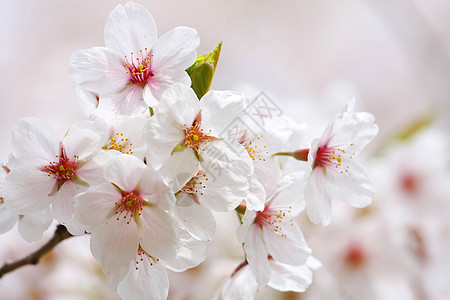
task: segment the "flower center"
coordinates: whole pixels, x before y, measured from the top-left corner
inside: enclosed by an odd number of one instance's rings
[[[187,147],[194,149],[196,151],[198,151],[201,144],[206,144],[211,141],[213,137],[208,135],[204,133],[204,129],[202,128],[201,127],[201,121],[194,121],[193,125],[189,127],[187,127],[185,123],[184,126],[184,134],[185,132],[184,146]],[[202,150],[206,150],[203,147]]]
[[[143,210],[144,203],[145,201],[140,197],[139,193],[135,192],[136,191],[130,192],[121,191],[122,197],[119,201],[115,203],[116,208],[116,212],[115,212],[117,216],[116,220],[120,220],[120,216],[127,220],[127,224],[129,224],[132,218],[136,218],[141,215],[141,211]]]
[[[199,196],[203,196],[203,190],[207,188],[206,187],[205,183],[208,179],[204,171],[200,170],[197,175],[191,178],[179,192],[180,193],[186,193],[190,195],[196,203],[199,203]]]
[[[116,150],[124,154],[132,154],[134,153],[131,147],[132,145],[133,147],[133,143],[130,142],[128,138],[125,138],[123,133],[116,133],[115,135],[111,136],[109,140],[107,145],[103,148],[109,150]]]
[[[147,48],[143,49],[145,51],[141,50],[136,54],[132,51],[130,57],[125,56],[125,62],[126,72],[129,76],[132,83],[139,84],[146,84],[154,75],[151,70],[151,57],[153,56]]]
[[[344,150],[337,147],[329,147],[326,145],[319,147],[316,153],[315,162],[314,160],[313,168],[322,167],[324,170],[328,168],[328,169],[332,168],[337,169],[341,173],[348,172],[349,167],[348,165],[344,167],[342,164],[348,158],[352,159],[355,153],[349,154]],[[353,144],[349,145],[353,147]]]
[[[54,161],[45,166],[43,170],[47,172],[49,177],[53,177],[58,180],[62,180],[64,181],[73,179],[74,175],[75,177],[78,165],[78,156],[74,155],[72,159],[68,158],[64,148],[61,146],[60,155],[55,156],[59,161]]]
[[[274,211],[267,206],[263,211],[258,211],[256,217],[255,221],[258,225],[272,228],[275,232],[279,233],[282,237],[286,237],[286,235],[283,231],[283,225],[289,224],[293,227],[294,221],[292,218],[285,221],[286,215],[286,211],[280,210]],[[292,208],[290,206],[287,211],[289,214]]]
[[[269,154],[269,152],[265,150],[267,149],[266,145],[257,145],[260,143],[260,139],[264,136],[262,135],[257,137],[256,139],[252,140],[247,137],[247,134],[244,134],[239,141],[240,144],[244,146],[248,153],[250,157],[254,160],[266,161],[266,155],[268,158]]]

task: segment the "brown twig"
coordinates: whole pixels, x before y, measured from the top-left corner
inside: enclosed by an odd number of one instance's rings
[[[16,269],[29,264],[36,265],[39,261],[42,256],[53,248],[59,243],[64,240],[73,236],[71,233],[70,234],[64,225],[58,225],[56,229],[53,237],[44,245],[41,248],[27,256],[15,262],[11,263],[7,263],[3,265],[0,269],[0,279],[5,274],[15,270]]]

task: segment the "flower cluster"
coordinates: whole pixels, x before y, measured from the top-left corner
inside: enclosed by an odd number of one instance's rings
[[[23,118],[12,132],[13,144],[10,158],[1,171],[0,233],[8,231],[18,222],[21,236],[28,241],[39,240],[53,219],[66,226],[72,235],[90,234],[90,246],[93,256],[100,264],[111,285],[123,299],[166,299],[169,292],[169,282],[166,270],[181,272],[198,265],[205,260],[206,243],[214,238],[216,229],[215,212],[235,212],[240,222],[237,237],[245,252],[245,259],[228,278],[216,295],[217,299],[252,299],[260,287],[268,286],[283,291],[305,291],[312,281],[312,271],[321,264],[313,257],[295,217],[305,209],[312,222],[328,225],[331,219],[331,202],[334,197],[358,208],[370,205],[373,192],[368,176],[357,162],[358,153],[376,136],[378,129],[371,114],[355,111],[353,100],[330,122],[320,139],[312,141],[309,147],[289,152],[286,145],[293,131],[290,121],[281,116],[263,120],[266,113],[258,104],[237,92],[227,91],[208,91],[217,63],[220,47],[210,54],[197,57],[199,38],[193,28],[177,27],[158,38],[157,31],[153,18],[145,8],[133,2],[115,8],[107,20],[105,30],[105,46],[77,51],[71,56],[69,74],[74,82],[79,102],[88,119],[72,125],[62,138],[45,121],[35,118]],[[283,155],[291,156],[308,164],[307,171],[287,172],[279,158]],[[261,119],[254,119],[254,111]],[[199,72],[204,67],[210,72]]]

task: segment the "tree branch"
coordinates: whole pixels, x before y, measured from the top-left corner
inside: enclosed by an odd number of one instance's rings
[[[41,248],[27,256],[15,262],[11,263],[7,263],[3,265],[0,270],[0,278],[2,278],[4,274],[8,273],[16,269],[29,264],[36,265],[39,261],[42,256],[46,253],[52,249],[59,243],[64,240],[73,236],[71,233],[69,233],[65,226],[59,224],[56,229],[53,237],[44,245]]]

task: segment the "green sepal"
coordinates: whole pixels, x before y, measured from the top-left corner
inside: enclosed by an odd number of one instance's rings
[[[216,48],[211,52],[200,56],[196,59],[195,63],[186,70],[191,79],[191,87],[194,91],[200,100],[209,90],[215,71],[220,54],[221,50],[222,42],[220,42]]]

